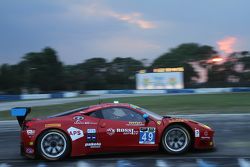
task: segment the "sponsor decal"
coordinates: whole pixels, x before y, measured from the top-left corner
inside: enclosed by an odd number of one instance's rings
[[[157,121],[157,124],[160,125],[161,125],[161,121]]]
[[[83,119],[84,121],[84,117],[82,116],[74,116],[73,119],[75,121],[74,124],[84,124]]]
[[[85,143],[85,147],[96,148],[100,148],[101,147],[101,143]]]
[[[144,123],[142,122],[130,122],[126,125],[129,126],[144,126]]]
[[[142,127],[141,126],[140,131],[148,131],[148,128],[144,127]]]
[[[97,125],[97,123],[95,122],[84,122],[81,124],[90,125]]]
[[[195,137],[200,137],[200,133],[199,129],[195,129]]]
[[[52,124],[45,124],[45,128],[52,127],[61,127],[61,124],[59,123],[54,123]]]
[[[97,142],[96,133],[96,129],[87,129],[87,143],[96,143]]]
[[[68,132],[73,142],[74,141],[78,139],[83,137],[84,135],[82,130],[74,127],[71,127],[67,129]]]
[[[87,133],[96,133],[96,129],[87,129]]]
[[[34,153],[34,149],[32,148],[26,148],[25,152],[28,154],[33,154]]]
[[[117,128],[116,131],[118,133],[123,133],[125,135],[137,135],[138,133],[139,132],[133,129],[123,128]]]
[[[115,133],[115,129],[111,128],[108,128],[106,131],[106,133],[110,136],[114,135]]]
[[[35,130],[26,130],[27,135],[32,136],[35,134]]]
[[[85,118],[82,116],[74,116],[73,119],[76,120],[83,120]]]
[[[149,127],[147,128],[144,127],[140,128],[139,144],[155,144],[155,128],[153,127]]]
[[[169,123],[176,122],[185,122],[185,120],[183,119],[178,119],[180,118],[176,119],[173,119],[169,120]]]

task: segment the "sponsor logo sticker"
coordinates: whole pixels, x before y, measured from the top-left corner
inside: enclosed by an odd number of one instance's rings
[[[61,127],[61,124],[59,123],[54,123],[52,124],[45,124],[45,128],[52,127]]]
[[[33,154],[34,153],[34,149],[32,148],[26,148],[25,152],[28,154]]]
[[[97,142],[96,133],[96,129],[87,129],[87,143],[96,143]]]
[[[126,125],[129,126],[144,126],[144,123],[142,122],[130,122]]]
[[[109,136],[111,136],[115,134],[115,129],[111,128],[108,128],[106,131]]]
[[[183,119],[177,118],[179,119],[173,119],[169,120],[169,123],[176,122],[185,122],[185,120]]]
[[[138,133],[139,132],[133,129],[121,128],[117,128],[116,131],[118,133],[123,133],[125,135],[137,135]]]
[[[68,132],[73,142],[74,141],[78,139],[83,137],[84,135],[82,130],[74,127],[71,127],[67,129]]]
[[[35,134],[35,130],[26,130],[27,135],[32,136]]]
[[[101,143],[85,143],[85,147],[96,148],[100,148],[101,147]]]
[[[195,137],[200,137],[200,133],[199,129],[195,129]]]
[[[87,129],[87,133],[96,133],[96,129]]]
[[[84,121],[84,117],[82,116],[74,116],[73,119],[75,121],[74,124],[84,124],[83,119]]]
[[[97,125],[97,123],[95,122],[84,122],[81,124],[90,125]]]
[[[161,121],[157,121],[157,124],[160,125],[161,125]]]

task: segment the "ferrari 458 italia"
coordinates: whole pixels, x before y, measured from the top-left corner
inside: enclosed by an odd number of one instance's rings
[[[20,146],[22,155],[32,158],[38,157],[49,160],[58,160],[70,156],[82,156],[91,154],[119,152],[128,152],[139,151],[137,152],[163,150],[170,154],[179,154],[187,152],[190,148],[199,149],[210,149],[214,147],[213,137],[215,132],[209,127],[203,124],[191,120],[171,117],[167,116],[161,116],[155,113],[131,104],[117,103],[105,103],[77,109],[51,116],[45,119],[36,119],[26,120],[26,116],[30,113],[31,109],[22,107],[14,108],[11,111],[12,115],[16,116],[21,128],[21,139]]]

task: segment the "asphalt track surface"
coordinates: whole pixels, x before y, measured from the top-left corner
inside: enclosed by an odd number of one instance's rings
[[[89,97],[83,97],[65,98],[48,99],[38,100],[31,100],[23,101],[5,102],[0,102],[0,111],[5,111],[18,106],[21,107],[27,107],[44,106],[53,105],[71,103],[75,102],[88,101],[95,100],[112,98],[129,97],[149,96],[155,96],[153,95],[159,96],[159,94],[104,94],[104,95]]]
[[[138,153],[113,154],[103,155],[95,155],[73,158],[69,158],[63,161],[55,162],[50,162],[39,160],[31,160],[19,155],[19,128],[16,121],[4,121],[0,122],[0,167],[23,166],[34,166],[45,167],[49,166],[56,167],[58,166],[63,167],[71,166],[82,167],[88,167],[103,166],[107,167],[110,166],[125,167],[140,166],[142,167],[147,166],[170,167],[178,166],[183,167],[218,167],[222,166],[231,167],[250,167],[250,114],[235,114],[226,115],[222,114],[220,115],[207,114],[203,115],[177,116],[180,117],[186,117],[206,124],[212,127],[216,132],[215,134],[216,150],[210,151],[191,151],[184,155],[173,156],[162,152]]]

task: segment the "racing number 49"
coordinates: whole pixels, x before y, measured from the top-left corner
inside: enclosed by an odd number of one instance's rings
[[[153,141],[154,137],[154,135],[151,131],[150,133],[143,133],[142,138],[142,139],[144,142],[149,141],[149,142]]]
[[[147,129],[142,129],[140,130],[140,134],[139,143],[142,144],[155,144],[155,129],[153,128],[152,127],[149,131],[149,128],[145,128]]]

